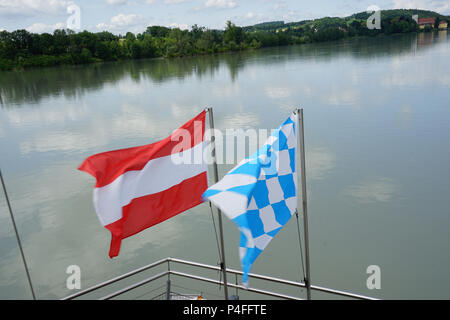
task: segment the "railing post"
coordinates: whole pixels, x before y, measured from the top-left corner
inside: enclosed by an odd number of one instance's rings
[[[168,275],[168,279],[166,285],[166,300],[170,300],[171,294],[171,288],[170,271],[170,258],[168,258],[167,261]]]
[[[169,279],[167,280],[166,293],[166,300],[172,300],[170,299],[171,295],[171,283],[170,276],[169,274]]]

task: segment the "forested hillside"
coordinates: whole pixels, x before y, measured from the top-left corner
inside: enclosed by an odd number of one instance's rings
[[[34,34],[24,30],[17,30],[12,32],[0,31],[0,70],[19,70],[23,68],[64,64],[81,64],[93,62],[162,57],[179,57],[258,48],[262,47],[279,46],[336,40],[347,37],[362,36],[375,36],[382,34],[416,32],[420,29],[412,17],[413,13],[422,17],[435,17],[437,22],[450,19],[435,12],[419,10],[387,10],[381,12],[381,29],[367,29],[368,14],[364,12],[342,18],[332,17],[289,23],[279,21],[264,23],[246,27],[240,27],[228,21],[225,30],[211,30],[195,25],[188,30],[158,26],[150,26],[143,32],[136,35],[130,32],[123,35],[116,35],[106,31],[97,33],[85,31],[76,33],[70,30],[56,30],[52,33]]]

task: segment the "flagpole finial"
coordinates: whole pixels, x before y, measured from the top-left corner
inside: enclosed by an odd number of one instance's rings
[[[297,108],[293,110],[293,114],[296,115],[301,113],[301,110],[304,110],[301,108]]]

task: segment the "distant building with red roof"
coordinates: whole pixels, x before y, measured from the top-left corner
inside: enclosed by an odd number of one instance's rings
[[[419,18],[418,21],[419,27],[420,29],[424,29],[427,26],[431,26],[433,29],[435,22],[435,18]]]

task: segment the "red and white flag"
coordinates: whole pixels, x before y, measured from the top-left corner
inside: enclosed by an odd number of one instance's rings
[[[119,254],[122,239],[129,237],[143,230],[166,220],[203,202],[202,195],[207,188],[207,165],[202,156],[205,145],[205,110],[185,124],[168,137],[160,141],[148,145],[106,152],[88,157],[78,169],[87,172],[96,178],[96,182],[93,199],[96,212],[101,223],[110,231],[112,236],[109,254],[111,258]]]

